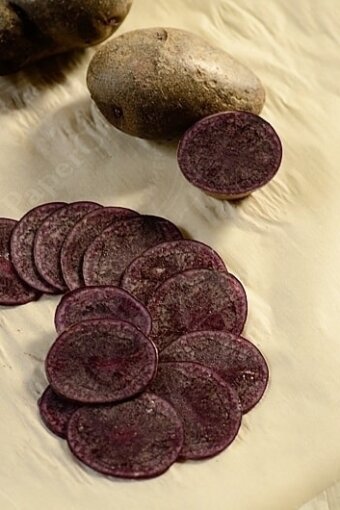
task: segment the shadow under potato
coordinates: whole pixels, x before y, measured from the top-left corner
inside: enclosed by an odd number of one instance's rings
[[[180,140],[180,136],[178,136],[178,137],[167,140],[149,140],[151,139],[144,140],[152,146],[150,147],[154,147],[158,149],[160,148],[165,151],[169,153],[171,153],[175,156],[176,154],[178,145]]]
[[[52,56],[41,61],[27,68],[24,72],[29,80],[35,85],[43,88],[63,83],[67,79],[67,75],[72,71],[83,63],[85,55],[88,53],[85,49],[81,49],[77,50],[74,50],[68,53]]]
[[[69,52],[64,54],[52,56],[29,66],[22,70],[10,75],[0,77],[0,113],[2,109],[13,110],[18,110],[26,108],[25,94],[30,90],[34,90],[38,92],[37,97],[45,90],[64,83],[71,72],[83,65],[86,58],[90,59],[90,52],[84,49]]]
[[[181,177],[176,164],[176,145],[172,142],[151,142],[127,135],[111,126],[100,113],[88,97],[84,96],[64,106],[62,102],[60,108],[45,115],[29,133],[30,144],[32,148],[26,155],[27,182],[34,183],[34,190],[26,190],[26,194],[35,195],[41,191],[40,201],[58,198],[66,201],[85,199],[89,197],[103,204],[132,206],[142,212],[157,210],[156,203],[151,210],[149,206],[158,201],[163,205],[178,188],[175,181]],[[164,188],[157,183],[167,183]]]

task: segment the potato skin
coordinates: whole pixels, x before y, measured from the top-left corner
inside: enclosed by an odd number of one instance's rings
[[[8,74],[14,72],[31,63],[49,56],[97,44],[111,36],[124,20],[130,9],[133,0],[0,0],[0,75]]]
[[[196,121],[205,116],[222,111],[239,110],[259,114],[265,101],[265,92],[259,79],[247,68],[235,60],[224,51],[211,45],[200,37],[187,31],[171,28],[151,28],[128,32],[112,40],[100,48],[92,60],[88,71],[87,82],[92,97],[103,114],[115,127],[131,135],[149,139],[169,139],[177,137]]]
[[[8,74],[16,70],[18,63],[23,66],[29,59],[31,54],[37,51],[35,44],[27,40],[26,40],[21,19],[19,18],[14,10],[10,9],[0,0],[0,74]]]

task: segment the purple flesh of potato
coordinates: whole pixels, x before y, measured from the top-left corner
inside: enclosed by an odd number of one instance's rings
[[[73,414],[68,425],[67,436],[68,444],[73,454],[82,462],[93,469],[103,474],[118,477],[135,479],[156,477],[165,472],[176,460],[183,444],[183,430],[182,423],[172,406],[167,402],[155,395],[145,393],[140,396],[129,401],[113,405],[96,407],[85,407],[81,408]]]
[[[62,398],[55,393],[50,386],[48,386],[38,401],[40,415],[47,428],[56,435],[64,439],[66,438],[67,426],[72,415],[80,406],[80,405]]]
[[[242,412],[246,413],[256,405],[262,397],[268,382],[268,366],[263,356],[254,344],[242,337],[238,337],[230,333],[222,331],[199,331],[182,336],[169,345],[160,355],[160,362],[195,362],[213,369],[220,377],[234,388],[241,402]]]
[[[179,143],[177,157],[179,166],[187,180],[197,187],[217,198],[226,199],[238,199],[246,196],[266,184],[274,177],[280,166],[282,158],[282,144],[277,134],[269,123],[254,113],[236,112],[222,112],[204,118],[196,123],[186,131]]]
[[[84,286],[82,271],[83,258],[86,251],[89,246],[99,234],[113,222],[126,217],[138,216],[137,212],[128,209],[117,207],[103,207],[95,210],[84,216],[73,228],[65,240],[61,252],[61,264],[63,277],[69,289],[72,290]]]
[[[156,377],[150,387],[150,391],[167,400],[175,409],[183,423],[184,433],[184,443],[179,456],[182,459],[201,459],[214,456],[230,445],[237,435],[241,422],[242,414],[239,399],[234,389],[226,383],[211,369],[195,363],[160,363]]]
[[[115,402],[127,399],[143,391],[153,378],[157,368],[157,351],[154,345],[144,334],[127,322],[104,319],[93,319],[84,321],[73,326],[61,334],[54,343],[48,353],[45,364],[47,378],[54,391],[59,395],[65,398],[79,403],[94,404]]]
[[[36,233],[34,243],[34,262],[37,269],[42,278],[52,286],[62,292],[66,291],[67,287],[63,279],[60,260],[60,256],[63,243],[65,239],[75,224],[86,214],[92,210],[102,207],[92,202],[75,202],[59,209],[49,216],[42,224]]]
[[[122,277],[121,286],[133,295],[140,301],[146,305],[150,297],[157,287],[167,279],[176,274],[191,269],[209,269],[218,271],[227,272],[224,262],[214,250],[201,242],[189,240],[180,240],[176,241],[162,243],[144,252],[141,256],[136,258],[127,268]]]
[[[247,299],[245,291],[242,285],[236,277],[230,274],[209,270],[202,269],[198,270],[189,270],[171,277],[158,287],[150,299],[147,306],[152,319],[152,328],[150,336],[160,352],[179,337],[186,333],[203,330],[216,330],[227,331],[239,336],[243,329],[247,315]]]
[[[85,253],[83,267],[83,272],[85,284],[89,286],[102,285],[119,285],[123,273],[128,265],[137,257],[142,254],[145,250],[162,242],[174,240],[182,239],[182,235],[176,226],[169,221],[163,218],[152,216],[140,216],[135,218],[130,218],[116,222],[103,231],[93,242]]]
[[[14,227],[18,224],[15,220],[4,218],[0,218],[0,305],[5,306],[12,306],[25,304],[38,299],[41,294],[27,285],[19,276],[15,270],[10,258],[10,240]]]
[[[150,334],[151,326],[151,318],[147,309],[138,301],[126,291],[117,287],[107,286],[102,286],[98,287],[85,287],[71,291],[64,295],[57,308],[55,316],[55,326],[58,334],[75,324],[84,320],[105,318],[124,321],[132,324],[146,335]]]
[[[40,292],[53,294],[60,291],[43,280],[37,270],[35,265],[33,252],[35,235],[37,231],[46,219],[57,210],[66,205],[65,203],[59,202],[43,204],[34,208],[24,215],[22,219],[18,222],[13,231],[11,238],[11,259],[16,270],[19,275],[26,283]]]

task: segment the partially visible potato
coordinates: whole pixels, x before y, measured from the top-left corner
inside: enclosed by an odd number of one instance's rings
[[[108,38],[120,26],[130,9],[133,0],[0,0],[0,74],[7,74],[15,72],[28,64],[55,54],[67,52],[73,49],[87,47],[98,43]]]
[[[7,74],[14,72],[26,62],[29,61],[31,55],[38,52],[35,42],[27,39],[25,35],[23,24],[15,11],[7,6],[7,1],[6,3],[0,0],[0,74]]]
[[[128,32],[108,43],[98,50],[89,67],[87,82],[92,97],[103,114],[115,127],[129,134],[143,138],[166,139],[176,137],[201,118],[220,111],[239,110],[259,114],[265,101],[265,92],[259,80],[253,73],[222,50],[215,47],[196,35],[186,31],[172,28],[151,28]]]

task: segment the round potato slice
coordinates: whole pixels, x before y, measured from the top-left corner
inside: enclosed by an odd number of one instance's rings
[[[261,399],[268,383],[268,366],[263,356],[254,344],[242,337],[223,331],[200,331],[190,333],[179,338],[172,343],[161,353],[160,362],[186,361],[198,363],[213,369],[219,376],[233,387],[237,393],[241,403],[243,413],[250,411]]]
[[[24,215],[22,219],[18,222],[13,231],[11,238],[11,259],[16,270],[19,275],[26,283],[40,292],[53,294],[60,291],[44,281],[38,272],[35,265],[33,252],[34,250],[34,241],[36,233],[47,217],[62,207],[67,205],[61,202],[45,203],[35,208]]]
[[[136,297],[140,301],[146,304],[157,287],[167,279],[176,274],[191,269],[210,269],[218,271],[227,272],[225,265],[219,255],[210,247],[200,242],[191,240],[178,240],[180,241],[165,242],[151,248],[135,259],[127,268],[123,275],[121,282],[121,286]]]
[[[83,271],[85,284],[90,286],[99,285],[119,285],[123,273],[132,260],[143,253],[147,249],[160,243],[166,241],[182,239],[182,235],[176,226],[166,219],[154,216],[140,216],[135,218],[129,218],[116,222],[103,231],[93,242],[89,247],[84,256]]]
[[[217,198],[226,199],[237,199],[242,198],[268,183],[275,175],[280,166],[282,157],[282,147],[280,139],[272,126],[261,117],[247,112],[222,112],[202,119],[189,128],[180,141],[178,148],[178,163],[185,177],[194,185]]]
[[[227,384],[211,369],[195,363],[160,363],[156,378],[150,387],[151,391],[168,401],[175,409],[183,423],[184,433],[184,441],[182,449],[179,455],[180,459],[200,459],[214,456],[219,453],[232,443],[236,436],[240,427],[242,415],[240,403],[236,392]]]
[[[63,397],[76,402],[91,404],[116,402],[127,399],[141,392],[152,380],[156,372],[158,355],[154,344],[140,331],[129,323],[105,319],[91,319],[77,324],[62,333],[52,346],[47,356],[45,364],[48,381],[56,393]]]
[[[10,240],[13,230],[17,223],[15,220],[4,218],[0,218],[0,305],[5,306],[12,306],[25,304],[38,299],[41,294],[27,285],[19,276],[15,270],[10,258]]]
[[[64,241],[61,252],[61,266],[64,279],[69,289],[71,290],[84,286],[84,281],[82,271],[83,257],[88,247],[101,232],[112,223],[117,220],[127,217],[138,216],[136,212],[128,209],[117,207],[103,207],[95,210],[85,215],[73,228]]]
[[[69,233],[76,223],[86,214],[91,211],[102,206],[92,202],[75,202],[59,209],[49,216],[42,224],[37,231],[34,240],[34,260],[36,268],[43,279],[58,290],[63,292],[68,289],[64,281],[61,268],[60,256],[63,243]]]
[[[47,428],[56,435],[62,438],[66,439],[67,426],[72,414],[78,409],[80,405],[62,398],[55,393],[50,386],[48,386],[38,401],[40,415]]]
[[[149,393],[144,394],[132,400],[114,405],[99,407],[84,407],[75,412],[70,419],[67,432],[67,440],[72,453],[82,462],[93,469],[103,474],[117,477],[137,479],[155,477],[165,472],[176,460],[183,444],[183,429],[181,420],[171,405],[160,397]]]
[[[127,292],[117,287],[105,286],[97,287],[85,287],[71,291],[63,296],[56,310],[55,319],[55,326],[58,334],[75,324],[84,320],[105,318],[110,319],[126,321],[131,323],[146,335],[150,334],[151,326],[151,318],[149,312],[143,305]]]
[[[198,270],[189,270],[171,277],[158,287],[150,299],[147,306],[152,318],[152,329],[150,337],[161,351],[179,337],[186,333],[203,330],[218,330],[231,332],[238,336],[242,332],[247,316],[247,299],[245,291],[242,285],[236,277],[230,274],[209,270],[202,269]]]

